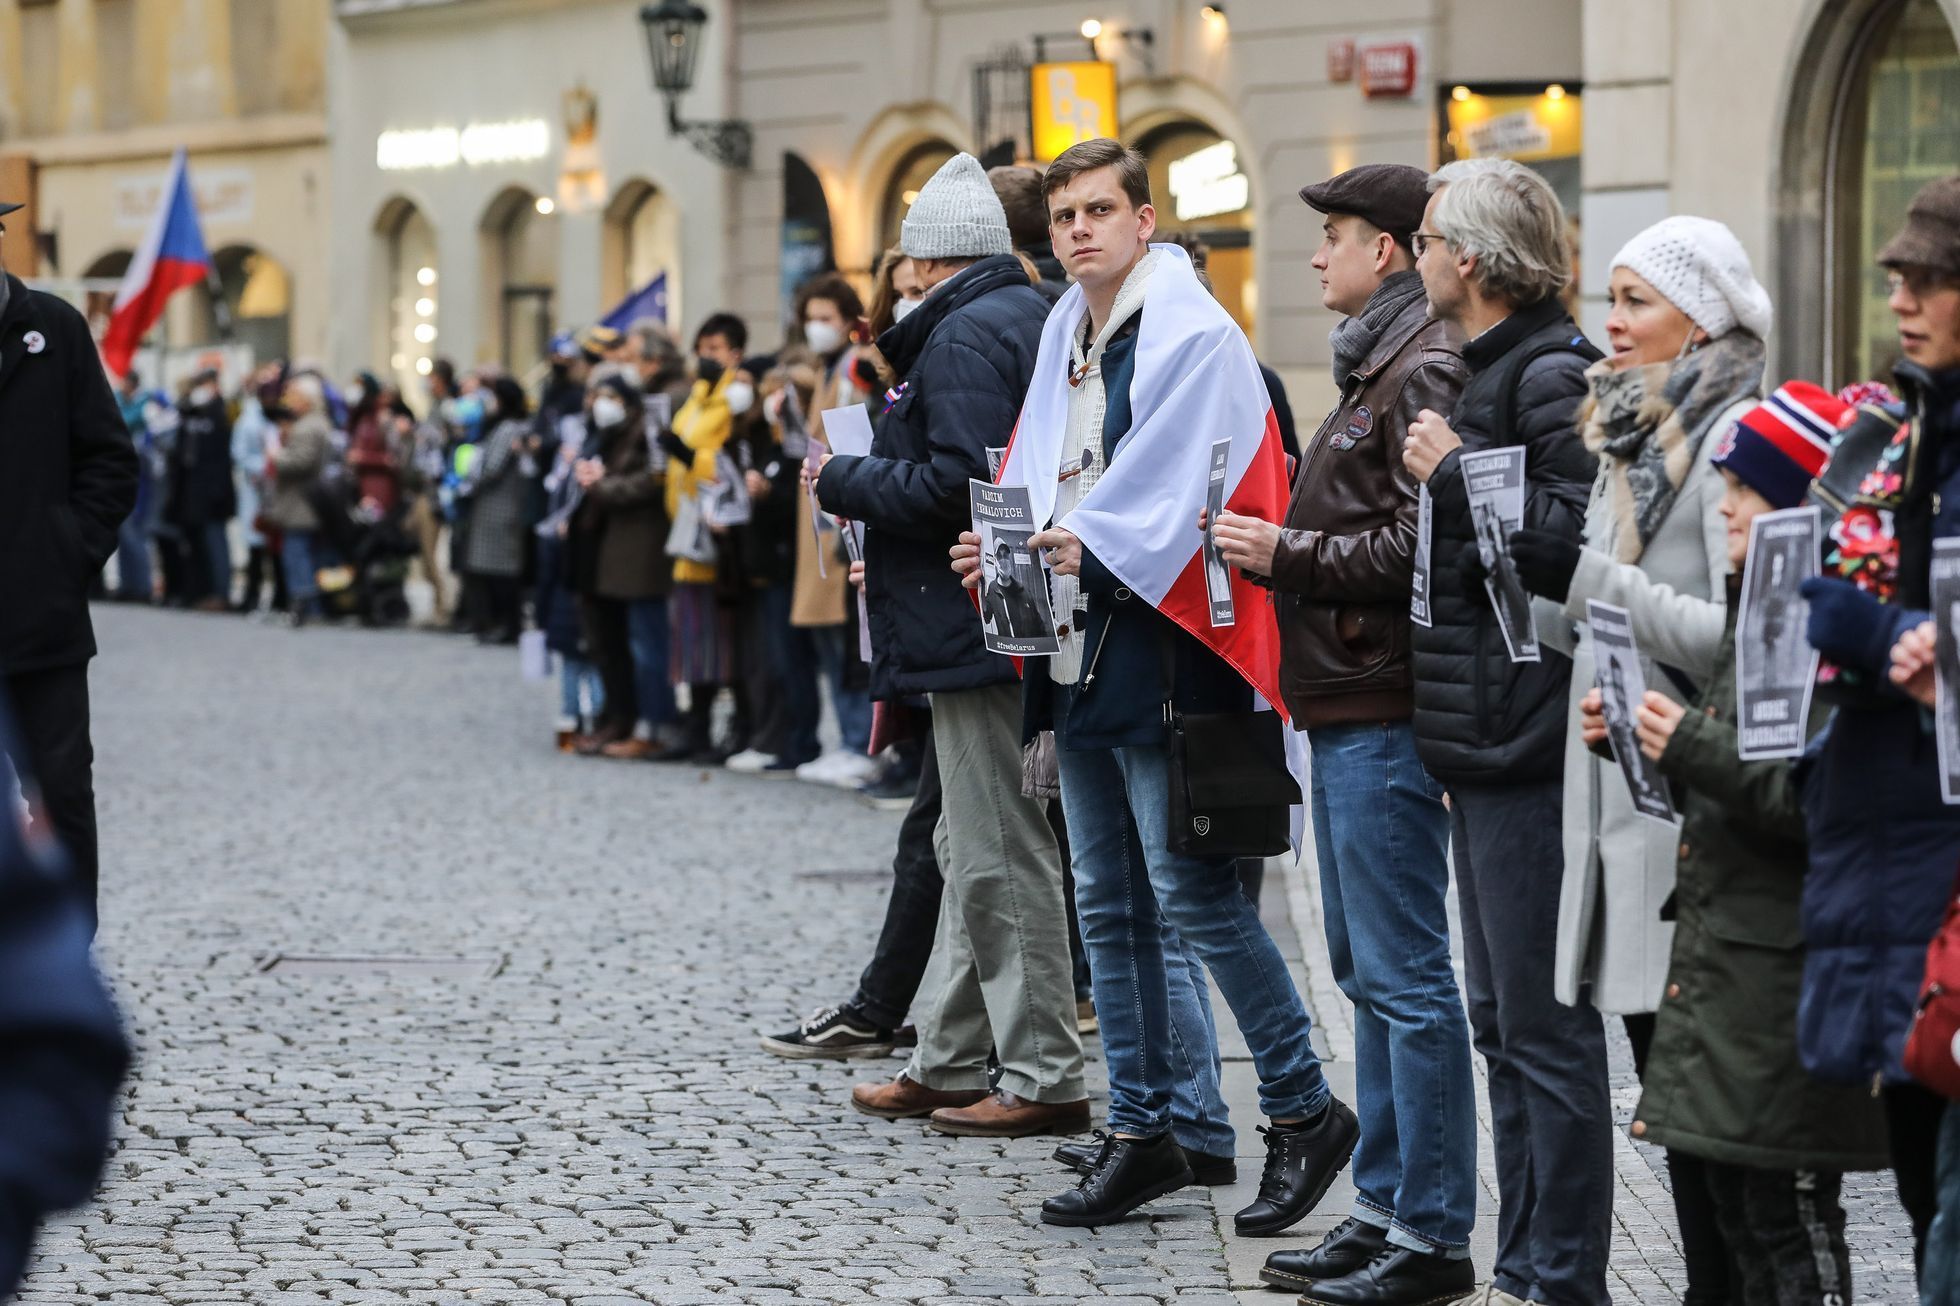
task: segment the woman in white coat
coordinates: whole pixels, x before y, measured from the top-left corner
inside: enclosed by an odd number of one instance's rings
[[[1588,751],[1576,726],[1579,703],[1596,683],[1596,668],[1586,622],[1588,598],[1625,603],[1630,591],[1612,582],[1612,564],[1636,567],[1665,593],[1703,600],[1721,599],[1728,570],[1722,479],[1708,461],[1728,429],[1761,398],[1771,304],[1736,237],[1721,222],[1672,216],[1636,235],[1613,259],[1607,323],[1612,353],[1588,370],[1589,392],[1579,411],[1580,433],[1601,464],[1587,510],[1585,555],[1561,594],[1528,559],[1543,543],[1522,532],[1520,570],[1537,573],[1539,591],[1564,606],[1555,614],[1542,603],[1537,610],[1548,643],[1572,650],[1571,727],[1566,742],[1564,813],[1565,860],[1556,955],[1556,997],[1623,1016],[1641,1068],[1669,967],[1678,828],[1638,813],[1617,765]],[[1689,1273],[1688,1301],[1727,1301],[1727,1255],[1692,1163],[1670,1157]],[[1707,672],[1691,652],[1707,641],[1690,637],[1680,649],[1642,649],[1646,687],[1688,703]]]

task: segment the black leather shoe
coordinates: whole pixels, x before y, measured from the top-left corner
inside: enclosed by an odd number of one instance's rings
[[[1470,1259],[1448,1259],[1391,1245],[1383,1248],[1368,1264],[1336,1279],[1315,1281],[1299,1299],[1301,1306],[1445,1306],[1471,1293],[1476,1285],[1474,1268]]]
[[[1304,1293],[1316,1282],[1338,1278],[1364,1266],[1386,1246],[1385,1230],[1349,1216],[1327,1234],[1318,1246],[1311,1249],[1277,1251],[1269,1256],[1260,1272],[1260,1279],[1268,1285]]]
[[[1168,1133],[1153,1139],[1122,1139],[1101,1133],[1097,1163],[1074,1190],[1047,1199],[1042,1205],[1041,1218],[1044,1223],[1068,1226],[1098,1226],[1115,1222],[1149,1201],[1191,1184],[1194,1177],[1182,1151]]]
[[[1235,1214],[1235,1231],[1242,1237],[1276,1236],[1311,1212],[1349,1160],[1359,1136],[1358,1121],[1350,1108],[1332,1097],[1320,1119],[1313,1126],[1261,1126],[1267,1145],[1267,1156],[1256,1201]]]
[[[1207,1187],[1228,1186],[1236,1182],[1236,1161],[1234,1157],[1208,1154],[1184,1148],[1183,1152],[1192,1171],[1194,1185]],[[1052,1154],[1053,1159],[1080,1174],[1086,1175],[1092,1171],[1100,1152],[1100,1142],[1067,1142],[1058,1146]]]

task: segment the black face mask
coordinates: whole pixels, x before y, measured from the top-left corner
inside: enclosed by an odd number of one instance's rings
[[[724,365],[719,361],[704,357],[697,357],[697,374],[700,379],[708,383],[711,387],[718,383],[725,371]]]

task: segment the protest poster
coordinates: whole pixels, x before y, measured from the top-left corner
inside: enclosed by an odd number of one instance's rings
[[[1425,482],[1419,488],[1417,531],[1414,549],[1410,617],[1415,624],[1427,628],[1432,627],[1430,582],[1431,576],[1431,545],[1433,530],[1433,501]]]
[[[1960,538],[1935,539],[1929,573],[1930,597],[1936,630],[1935,659],[1936,694],[1935,711],[1935,734],[1941,774],[1943,802],[1960,805],[1960,694],[1960,623]]]
[[[1818,508],[1811,506],[1764,513],[1753,520],[1737,619],[1736,668],[1739,757],[1744,760],[1797,757],[1802,753],[1807,739],[1806,725],[1819,657],[1805,637],[1808,606],[1798,587],[1819,570],[1821,528]]]
[[[998,478],[1000,468],[1007,451],[1005,446],[985,449],[988,465],[988,474],[990,481]]]
[[[866,456],[870,455],[873,436],[866,405],[858,404],[824,410],[821,415],[824,438],[831,451],[839,455]]]
[[[1512,663],[1540,662],[1539,645],[1528,591],[1524,588],[1509,552],[1509,536],[1522,527],[1525,497],[1525,450],[1517,445],[1466,453],[1459,455],[1480,559],[1486,574],[1485,587]]]
[[[1202,550],[1211,627],[1234,626],[1235,616],[1230,570],[1215,541],[1214,530],[1224,506],[1225,484],[1232,442],[1228,439],[1213,443],[1210,452],[1209,479],[1206,504],[1207,519]]]
[[[1037,531],[1027,485],[999,486],[978,479],[969,479],[973,529],[980,538],[981,583],[980,606],[986,646],[990,651],[1017,656],[1049,656],[1059,652],[1060,642],[1053,617],[1045,564],[1029,541]]]
[[[663,393],[653,393],[645,396],[645,406],[643,427],[649,458],[649,471],[656,475],[665,474],[670,460],[667,451],[661,446],[660,437],[670,429],[673,413],[670,395]]]
[[[1627,609],[1590,599],[1587,606],[1593,656],[1612,750],[1623,774],[1636,809],[1644,815],[1670,823],[1677,820],[1666,783],[1656,763],[1639,750],[1634,716],[1646,693],[1644,672]]]

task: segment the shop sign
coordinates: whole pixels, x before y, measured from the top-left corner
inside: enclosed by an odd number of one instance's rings
[[[1461,101],[1453,99],[1446,102],[1450,140],[1457,158],[1503,157],[1528,162],[1580,155],[1583,147],[1583,114],[1581,98],[1576,92],[1556,96],[1490,96],[1474,94]]]
[[[1031,97],[1034,157],[1041,162],[1050,162],[1067,149],[1084,141],[1116,135],[1116,80],[1114,64],[1097,60],[1035,64],[1031,72]]]
[[[1406,98],[1414,94],[1419,76],[1420,51],[1416,41],[1404,40],[1358,46],[1357,55],[1362,93],[1368,98]]]
[[[1330,83],[1347,83],[1353,81],[1356,55],[1356,42],[1351,38],[1337,38],[1329,41],[1326,48],[1327,68],[1327,78]]]
[[[1239,168],[1234,143],[1222,140],[1171,162],[1168,168],[1168,184],[1174,203],[1175,216],[1180,221],[1188,221],[1244,209],[1249,203],[1249,179]]]
[[[252,221],[255,204],[254,174],[250,168],[192,166],[189,173],[194,202],[201,222],[207,225],[242,225]],[[143,230],[150,225],[165,193],[168,171],[120,177],[114,183],[112,196],[113,224],[120,229]]]
[[[503,163],[532,161],[545,157],[550,147],[550,126],[544,119],[531,119],[467,124],[463,128],[445,127],[385,131],[377,138],[376,165],[384,171],[448,168],[461,164],[473,167]]]

